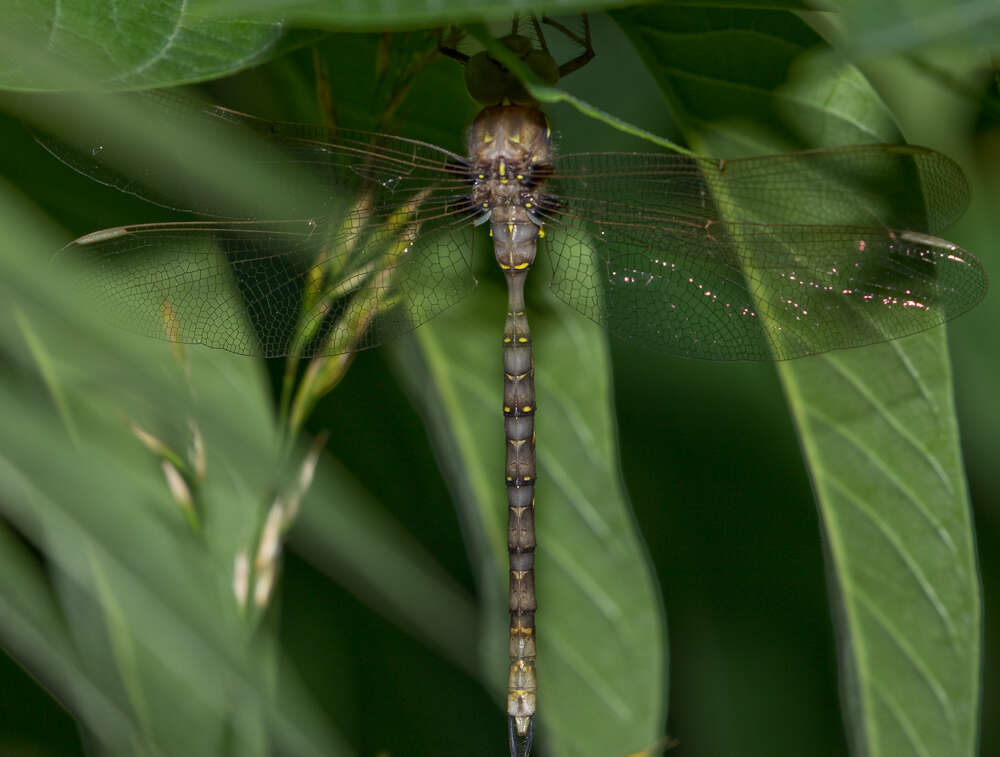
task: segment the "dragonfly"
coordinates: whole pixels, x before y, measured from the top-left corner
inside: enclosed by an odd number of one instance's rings
[[[282,187],[287,218],[235,217],[222,204],[170,196],[106,169],[98,149],[85,156],[51,138],[42,144],[77,171],[159,204],[215,217],[203,220],[114,227],[80,237],[62,253],[81,270],[79,286],[130,331],[267,358],[340,355],[375,347],[410,331],[456,304],[476,287],[471,258],[478,234],[488,233],[509,293],[502,340],[509,577],[508,741],[512,757],[530,755],[537,704],[534,562],[535,457],[533,356],[523,288],[541,250],[550,270],[549,286],[558,298],[617,337],[675,356],[728,361],[786,360],[893,340],[938,326],[975,306],[985,295],[988,280],[982,263],[969,252],[935,235],[961,216],[969,197],[964,175],[948,157],[918,146],[874,144],[732,160],[663,153],[558,153],[548,120],[517,78],[495,59],[448,52],[464,61],[470,93],[485,106],[468,129],[465,155],[405,137],[268,121],[211,105],[197,105],[198,117],[220,129],[266,136],[268,147],[260,162],[303,166],[314,180],[307,189]],[[593,54],[585,19],[580,55],[559,66],[539,33],[531,37],[514,32],[499,41],[549,82],[582,66]],[[183,106],[163,98],[166,117]]]

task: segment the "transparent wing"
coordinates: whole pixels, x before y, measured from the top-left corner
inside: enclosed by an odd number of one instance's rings
[[[984,296],[987,283],[982,263],[966,251],[930,235],[959,216],[968,199],[963,175],[947,158],[921,148],[872,146],[734,161],[697,160],[674,156],[623,154],[568,155],[554,161],[551,200],[545,204],[546,238],[553,271],[552,288],[558,297],[620,337],[682,356],[726,360],[786,359],[894,339],[935,326],[973,307]]]
[[[62,264],[79,263],[78,292],[109,312],[115,323],[135,333],[179,342],[204,344],[238,353],[268,357],[330,355],[370,348],[409,331],[458,301],[476,285],[468,263],[474,229],[464,218],[447,215],[432,219],[397,218],[374,223],[372,209],[357,210],[336,227],[312,221],[262,222],[201,222],[123,227],[87,235],[63,250],[59,259]]]
[[[746,221],[777,223],[865,226],[908,229],[935,234],[951,225],[967,208],[969,197],[968,185],[959,166],[946,156],[920,146],[874,144],[730,160],[661,154],[623,153],[568,154],[553,160],[554,193],[579,213],[610,214],[617,221],[626,213],[630,222],[653,222],[664,219],[702,225],[709,220]]]
[[[321,126],[270,121],[196,101],[170,91],[152,91],[127,96],[127,131],[147,135],[134,144],[125,132],[108,137],[106,124],[75,123],[72,140],[40,132],[34,137],[49,152],[75,170],[95,180],[164,207],[205,216],[232,218],[318,218],[337,212],[339,204],[365,183],[394,193],[398,205],[407,202],[407,194],[429,189],[442,196],[466,191],[468,171],[464,157],[424,142],[370,132],[328,129]],[[149,147],[148,140],[163,130],[174,136],[164,145],[185,144],[182,155],[164,155]],[[251,189],[260,204],[247,206],[245,182],[256,176],[266,178],[268,171],[285,180],[276,186],[267,183]],[[186,173],[170,169],[187,160]],[[122,103],[108,104],[108,109],[117,112],[123,109]],[[263,170],[256,174],[245,170],[247,164]]]
[[[202,182],[199,175],[166,178],[159,156],[145,149],[119,156],[117,144],[109,141],[87,151],[50,136],[38,135],[43,145],[71,167],[97,180],[156,203],[227,220],[120,227],[85,236],[62,252],[61,263],[82,262],[80,292],[110,311],[121,325],[142,334],[262,356],[333,354],[368,348],[413,328],[456,302],[476,284],[470,266],[473,230],[468,195],[468,169],[462,157],[425,143],[382,135],[265,121],[217,107],[190,102],[174,94],[150,93],[132,99],[141,108],[136,123],[168,123],[182,131],[190,125],[199,143],[250,137],[248,159],[265,170],[301,170],[302,181],[289,180],[251,188],[260,206],[233,205],[225,188]],[[222,163],[208,167],[225,174]]]

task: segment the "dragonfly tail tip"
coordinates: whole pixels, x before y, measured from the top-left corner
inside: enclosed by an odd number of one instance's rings
[[[532,715],[528,720],[528,725],[526,730],[522,734],[519,730],[515,717],[511,716],[508,719],[508,729],[510,752],[510,757],[530,757],[533,738],[534,717]]]

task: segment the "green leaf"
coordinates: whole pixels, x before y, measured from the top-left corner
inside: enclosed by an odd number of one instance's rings
[[[127,716],[94,684],[74,647],[48,578],[34,557],[4,522],[0,522],[0,627],[3,631],[5,649],[47,683],[51,691],[58,694],[67,705],[74,704],[80,707],[85,721],[96,726],[100,733],[122,740],[129,739],[131,728]],[[7,492],[14,472],[0,459],[0,475],[9,485],[4,487]]]
[[[694,8],[674,8],[624,11],[611,14],[630,38],[689,134],[695,130],[713,153],[724,157],[816,147],[815,135],[822,134],[822,144],[848,144],[885,140],[894,130],[891,114],[881,101],[870,96],[870,87],[858,71],[832,59],[819,36],[797,16],[785,11]]]
[[[490,34],[488,30],[480,25],[474,25],[469,28],[470,33],[482,44],[492,57],[501,62],[512,71],[525,83],[530,94],[542,104],[566,103],[584,115],[604,123],[624,133],[641,138],[658,145],[677,152],[688,153],[687,149],[646,130],[632,124],[592,105],[558,87],[551,86],[543,82],[535,72]]]
[[[875,755],[972,755],[976,746],[981,656],[981,606],[971,523],[952,396],[953,388],[943,328],[895,342],[783,363],[778,366],[816,492],[825,537],[841,650],[843,687],[852,743],[857,752]],[[814,48],[821,40],[793,15],[763,11],[692,10],[689,14],[646,9],[614,14],[617,21],[636,44],[678,114],[687,140],[702,152],[736,156],[803,145],[834,145],[852,141],[899,140],[885,106],[856,70],[843,66],[816,76]]]
[[[0,88],[27,90],[56,90],[74,86],[83,74],[103,89],[119,90],[158,87],[194,82],[229,74],[260,63],[277,50],[284,28],[280,20],[256,21],[238,17],[207,19],[182,0],[145,0],[112,6],[85,2],[5,3],[4,15],[7,40],[0,55]]]
[[[324,459],[292,536],[296,548],[320,570],[343,585],[380,613],[393,620],[457,665],[474,675],[478,673],[474,643],[467,630],[476,624],[476,609],[470,599],[412,537],[408,535],[336,460]],[[427,614],[427,606],[435,607],[434,614]]]
[[[536,557],[540,737],[555,755],[608,755],[643,749],[662,735],[666,693],[664,689],[664,623],[650,569],[619,477],[606,340],[600,330],[554,302],[538,273],[538,284],[528,297],[536,362],[538,473],[536,520],[539,546]],[[484,674],[499,699],[505,688],[507,650],[506,593],[506,513],[499,343],[505,306],[499,288],[485,283],[475,295],[476,303],[458,307],[418,330],[414,342],[398,350],[399,373],[422,409],[460,508],[481,586],[486,634],[482,650]]]
[[[207,15],[222,17],[241,15],[261,19],[282,19],[301,25],[364,31],[401,29],[487,21],[502,23],[507,28],[499,34],[508,31],[512,15],[538,12],[539,5],[529,0],[446,0],[439,2],[424,0],[385,0],[379,3],[329,2],[320,0],[208,0],[198,9]],[[584,0],[558,0],[546,6],[546,11],[551,15],[565,16],[592,10],[595,4]],[[613,0],[602,4],[602,8],[628,5],[625,0]]]
[[[903,52],[922,54],[932,51],[977,60],[1000,51],[1000,7],[996,3],[965,0],[946,2],[939,0],[893,0],[889,2],[870,3],[863,0],[840,0],[835,4],[843,28],[838,37],[845,54],[854,57],[882,57]]]
[[[265,754],[271,739],[296,754],[344,754],[338,737],[311,715],[315,705],[287,711],[267,671],[274,665],[273,630],[242,614],[232,588],[236,554],[252,550],[281,473],[268,396],[259,366],[223,352],[202,351],[175,357],[164,343],[136,339],[107,328],[98,315],[64,293],[73,289],[65,268],[38,266],[58,244],[36,212],[5,192],[0,198],[0,217],[8,231],[0,257],[4,317],[0,345],[5,367],[0,395],[5,423],[0,426],[0,505],[4,519],[14,525],[48,561],[60,620],[52,626],[55,644],[21,647],[26,662],[39,671],[101,746],[116,753],[218,755],[227,742],[242,755]],[[201,525],[195,533],[163,476],[166,459],[193,460],[183,474]],[[4,615],[3,638],[11,641],[46,604],[42,591],[17,614]],[[177,454],[165,459],[136,438],[137,426]],[[195,427],[204,444],[204,480],[188,450]],[[67,417],[72,417],[75,438],[67,434]],[[61,622],[68,630],[64,640],[56,633]],[[46,355],[43,383],[38,357]],[[51,393],[58,385],[58,413]]]

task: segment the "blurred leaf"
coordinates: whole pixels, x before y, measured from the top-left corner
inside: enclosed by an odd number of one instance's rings
[[[887,56],[904,52],[923,52],[935,47],[949,51],[951,55],[975,57],[985,60],[1000,53],[1000,5],[989,0],[893,0],[873,3],[862,0],[835,0],[832,4],[837,11],[844,27],[839,45],[847,55],[854,57]]]
[[[685,148],[659,136],[625,121],[588,103],[560,88],[544,83],[538,75],[501,43],[483,26],[476,25],[469,28],[470,33],[479,41],[492,57],[499,61],[516,74],[519,79],[526,84],[528,92],[542,104],[566,103],[584,115],[606,124],[626,134],[639,137],[665,148],[684,153],[688,152]]]
[[[610,755],[639,749],[662,736],[666,694],[664,687],[665,628],[649,567],[619,476],[611,405],[607,348],[602,332],[554,302],[538,272],[529,310],[536,358],[535,380],[540,410],[536,418],[538,438],[537,532],[538,654],[540,737],[556,755]],[[400,374],[423,411],[458,502],[480,581],[486,636],[482,651],[484,673],[497,695],[504,689],[507,651],[506,597],[506,514],[499,353],[504,303],[497,288],[483,285],[474,297],[490,302],[491,308],[458,306],[416,332],[415,343],[396,350]]]
[[[612,17],[625,31],[674,108],[678,120],[711,137],[709,144],[716,155],[732,157],[753,153],[791,151],[810,147],[880,141],[893,130],[892,116],[882,102],[870,96],[870,87],[857,70],[834,62],[820,36],[795,14],[783,11],[705,8],[652,8],[613,12]]]
[[[291,23],[335,29],[353,29],[361,31],[380,31],[485,21],[503,22],[509,30],[510,17],[517,13],[525,14],[538,11],[539,6],[529,0],[445,0],[441,2],[429,2],[425,0],[384,0],[376,4],[316,0],[205,0],[201,12],[223,18],[232,15],[243,15],[261,19],[284,19]],[[588,11],[595,7],[594,3],[583,0],[560,0],[546,9],[550,14],[567,15]],[[600,7],[615,7],[629,4],[623,0],[611,0]]]
[[[107,739],[123,741],[131,737],[132,727],[126,715],[95,686],[72,644],[69,632],[45,573],[22,541],[10,530],[5,521],[0,521],[0,620],[5,648],[44,681],[65,706],[79,709],[85,722],[100,725],[100,731]],[[9,497],[16,473],[8,467],[5,460],[0,460],[0,476],[6,483],[4,489]]]
[[[300,521],[293,533],[293,543],[300,552],[323,572],[346,587],[365,602],[473,675],[478,675],[475,643],[468,630],[477,624],[476,609],[471,600],[410,535],[404,531],[338,462],[327,458],[317,472],[317,478],[304,505]],[[436,608],[431,616],[426,611],[429,606]]]
[[[256,21],[239,16],[224,19],[203,17],[193,4],[180,0],[142,0],[113,6],[83,2],[37,3],[5,0],[2,11],[9,37],[17,43],[5,44],[0,55],[0,87],[23,90],[56,90],[76,86],[81,74],[102,89],[119,90],[171,86],[226,75],[260,63],[291,44],[302,44],[308,37],[280,42],[284,27],[280,20]],[[53,70],[53,65],[62,66],[65,74]]]
[[[0,339],[6,370],[2,378],[4,423],[0,435],[2,512],[50,562],[55,595],[79,663],[57,644],[26,649],[27,659],[106,749],[133,754],[175,753],[217,755],[226,741],[245,754],[259,754],[270,738],[297,754],[332,754],[344,751],[326,725],[311,721],[308,707],[291,713],[276,704],[277,692],[268,678],[269,631],[242,618],[232,591],[234,558],[239,549],[251,548],[281,470],[267,391],[253,363],[220,352],[194,352],[186,362],[192,384],[163,343],[135,341],[106,327],[72,297],[66,270],[37,265],[56,245],[53,236],[32,231],[26,222],[39,216],[4,195],[0,215],[8,231],[0,257],[5,311]],[[159,461],[130,431],[133,422],[186,457],[193,423],[204,438],[207,474],[203,482],[187,476],[204,528],[194,534],[168,491]],[[37,351],[29,352],[16,321],[27,322],[50,358],[48,386],[63,386],[63,412],[58,415],[38,374]],[[81,442],[74,444],[64,428],[67,414],[72,415]],[[5,639],[18,638],[16,615],[2,632]]]
[[[973,538],[953,404],[951,374],[942,328],[902,341],[779,364],[779,368],[816,491],[826,538],[843,665],[841,670],[853,744],[858,753],[972,755],[976,743],[979,690],[981,611]],[[898,136],[883,104],[856,71],[844,67],[814,79],[801,59],[816,40],[798,19],[780,13],[741,11],[693,11],[683,20],[688,33],[682,46],[663,32],[679,19],[656,8],[614,14],[616,19],[639,47],[677,111],[688,140],[702,152],[737,156],[760,150],[784,150],[792,144],[829,145],[869,138],[897,142]],[[698,69],[706,59],[716,61],[709,77],[702,72],[695,87],[685,72]],[[746,96],[735,105],[724,95],[741,89]],[[772,65],[748,65],[751,47],[754,56]],[[720,36],[729,37],[725,55],[718,54]]]
[[[4,516],[26,531],[42,554],[55,562],[59,606],[85,667],[83,683],[110,700],[106,708],[125,722],[117,726],[83,699],[66,696],[67,706],[103,744],[126,753],[219,754],[226,743],[239,754],[263,754],[271,742],[291,754],[341,754],[347,749],[283,661],[269,614],[241,609],[233,591],[237,554],[253,559],[260,530],[289,473],[277,430],[263,363],[227,353],[135,339],[115,330],[81,296],[72,283],[76,262],[63,254],[50,269],[32,261],[47,260],[63,241],[57,234],[31,243],[10,232],[0,260],[32,285],[21,287],[15,275],[3,276],[5,315],[0,332],[0,348],[17,356],[11,398],[30,388],[34,402],[19,404],[18,413],[50,416],[44,424],[12,416],[0,449],[16,451],[15,469],[0,485],[8,495]],[[285,179],[263,156],[262,146],[232,129],[221,130],[178,99],[144,95],[140,97],[39,97],[18,99],[21,112],[46,121],[53,136],[46,138],[76,170],[121,189],[184,207],[207,196],[210,208],[262,197],[259,186],[297,186],[306,193],[310,182]],[[469,603],[449,578],[386,517],[377,518],[370,499],[331,461],[317,476],[317,492],[338,510],[310,512],[306,522],[313,553],[324,552],[318,563],[367,602],[445,651],[465,670],[477,670],[468,629],[475,624]],[[190,492],[200,529],[195,534],[163,478],[162,459],[171,461]],[[47,473],[56,492],[12,489],[13,473],[34,484],[50,455],[80,469]],[[196,428],[204,448],[204,480],[189,452]],[[50,658],[24,660],[33,671],[50,671],[64,667]],[[47,230],[47,221],[36,212],[20,212],[18,222]],[[36,428],[30,443],[14,449],[14,429]],[[73,446],[66,429],[76,429],[80,449],[61,456],[56,450]],[[75,504],[88,520],[78,526],[69,515]],[[245,169],[259,172],[254,179],[235,179]],[[444,619],[453,631],[442,635],[436,625]],[[99,161],[91,150],[71,145],[99,145]],[[426,616],[428,601],[438,607],[433,619]],[[232,293],[218,291],[220,302],[230,301]],[[3,638],[13,638],[13,628],[3,628]]]

